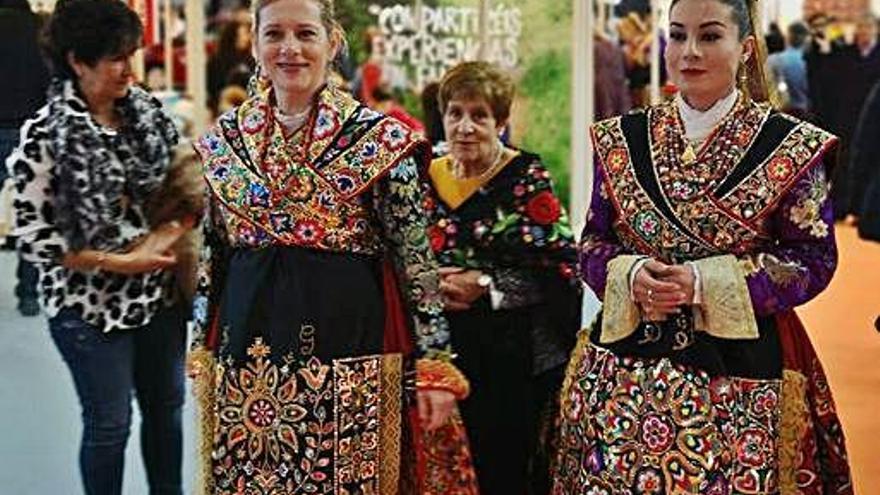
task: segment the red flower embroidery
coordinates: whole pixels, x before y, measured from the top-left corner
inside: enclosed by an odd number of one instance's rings
[[[615,148],[608,153],[606,161],[610,171],[616,173],[623,169],[629,161],[628,152],[623,148]]]
[[[757,468],[763,467],[770,458],[771,444],[766,432],[756,429],[749,429],[742,433],[738,440],[736,449],[738,461],[747,466]]]
[[[436,205],[433,199],[429,195],[425,195],[424,197],[423,204],[424,209],[429,212],[433,212],[435,208]]]
[[[752,132],[750,128],[746,128],[739,131],[736,135],[736,141],[739,146],[745,147],[749,144],[752,138]]]
[[[768,168],[768,173],[771,178],[776,181],[783,182],[789,179],[794,172],[794,165],[791,159],[787,157],[777,157],[770,161]]]
[[[307,244],[316,244],[320,242],[325,235],[325,230],[319,223],[309,220],[300,222],[295,228],[294,235],[299,242]]]
[[[651,415],[645,419],[642,425],[642,440],[650,452],[655,454],[662,453],[669,449],[675,441],[675,430],[669,420],[657,415]]]
[[[275,406],[269,401],[265,399],[259,399],[251,404],[247,412],[248,419],[255,425],[261,428],[265,428],[272,425],[277,416],[277,412]]]
[[[765,416],[771,414],[778,409],[778,398],[775,391],[767,389],[769,390],[759,390],[753,397],[751,408],[753,413],[758,416]]]
[[[445,245],[446,241],[446,237],[445,233],[443,229],[437,226],[433,226],[428,229],[428,235],[431,247],[434,252],[440,252]]]
[[[543,191],[530,199],[526,206],[526,214],[536,223],[542,225],[548,225],[552,224],[558,220],[561,214],[561,207],[558,199],[550,191]]]
[[[663,481],[659,473],[652,470],[647,470],[637,474],[637,488],[639,492],[648,495],[661,494],[664,488]]]
[[[242,123],[242,129],[249,134],[255,134],[261,132],[266,123],[266,116],[262,109],[254,109],[243,118]]]

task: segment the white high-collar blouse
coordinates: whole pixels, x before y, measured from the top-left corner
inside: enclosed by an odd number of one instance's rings
[[[699,147],[708,137],[714,129],[729,112],[733,109],[739,96],[739,91],[735,88],[731,93],[715,102],[712,107],[704,111],[697,110],[690,106],[684,99],[680,93],[676,96],[675,100],[684,125],[686,138],[694,147]]]

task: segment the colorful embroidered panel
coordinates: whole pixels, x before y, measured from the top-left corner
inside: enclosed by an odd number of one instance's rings
[[[803,176],[816,161],[836,140],[833,135],[808,123],[800,123],[784,140],[769,157],[735,188],[720,199],[720,205],[743,222],[752,222],[767,215],[776,204],[783,193],[791,188],[794,183]]]
[[[381,251],[379,233],[371,219],[371,205],[360,196],[378,179],[423,144],[420,137],[401,123],[360,105],[349,96],[334,88],[326,88],[321,94],[310,121],[297,137],[285,137],[282,127],[275,121],[270,105],[260,97],[249,100],[235,111],[220,118],[219,125],[195,144],[203,159],[206,180],[215,198],[226,207],[222,211],[230,242],[234,245],[243,241],[249,245],[263,245],[271,241],[326,250],[374,253]]]
[[[437,159],[422,179],[425,210],[430,220],[428,231],[431,246],[441,265],[483,269],[510,267],[554,271],[565,280],[574,280],[576,256],[574,238],[567,213],[554,191],[550,175],[538,156],[519,150],[514,157],[481,186],[437,183],[440,181],[456,181],[451,175],[437,170],[451,162],[448,157]],[[443,196],[450,191],[465,192],[467,196],[455,197],[456,208],[446,202],[455,194]]]
[[[252,495],[301,494],[396,493],[399,480],[402,418],[402,357],[398,355],[371,356],[335,360],[327,365],[312,357],[301,369],[290,364],[279,366],[268,360],[270,349],[258,340],[249,350],[252,361],[242,368],[218,366],[217,417],[212,456],[213,493],[220,495],[246,493]]]
[[[833,136],[809,124],[795,121],[782,114],[772,114],[768,106],[740,101],[693,157],[688,157],[682,122],[674,104],[655,106],[646,114],[635,114],[600,122],[593,127],[593,138],[598,157],[606,171],[610,199],[619,213],[618,229],[624,241],[635,251],[648,253],[666,260],[687,260],[730,252],[742,253],[768,240],[769,236],[763,221],[780,199],[817,160],[835,140]],[[757,148],[767,148],[763,157]]]
[[[749,380],[729,378],[711,378],[704,373],[671,363],[668,359],[649,361],[618,357],[589,343],[584,332],[568,372],[562,395],[562,427],[553,495],[573,495],[577,494],[608,495],[623,493],[643,495],[701,494],[716,495],[743,494],[774,494],[778,492],[777,465],[777,446],[781,380]]]

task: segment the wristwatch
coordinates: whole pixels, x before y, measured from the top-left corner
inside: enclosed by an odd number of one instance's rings
[[[482,288],[490,288],[493,282],[492,277],[488,274],[483,273],[479,276],[477,280],[478,286]]]

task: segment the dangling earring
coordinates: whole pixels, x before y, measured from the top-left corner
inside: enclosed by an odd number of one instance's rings
[[[255,97],[265,95],[271,87],[271,81],[265,75],[260,64],[257,63],[254,70],[249,79],[247,89],[249,97]]]
[[[740,90],[748,95],[749,82],[748,77],[748,67],[747,69],[748,58],[745,58],[740,61],[738,72],[738,85]]]

